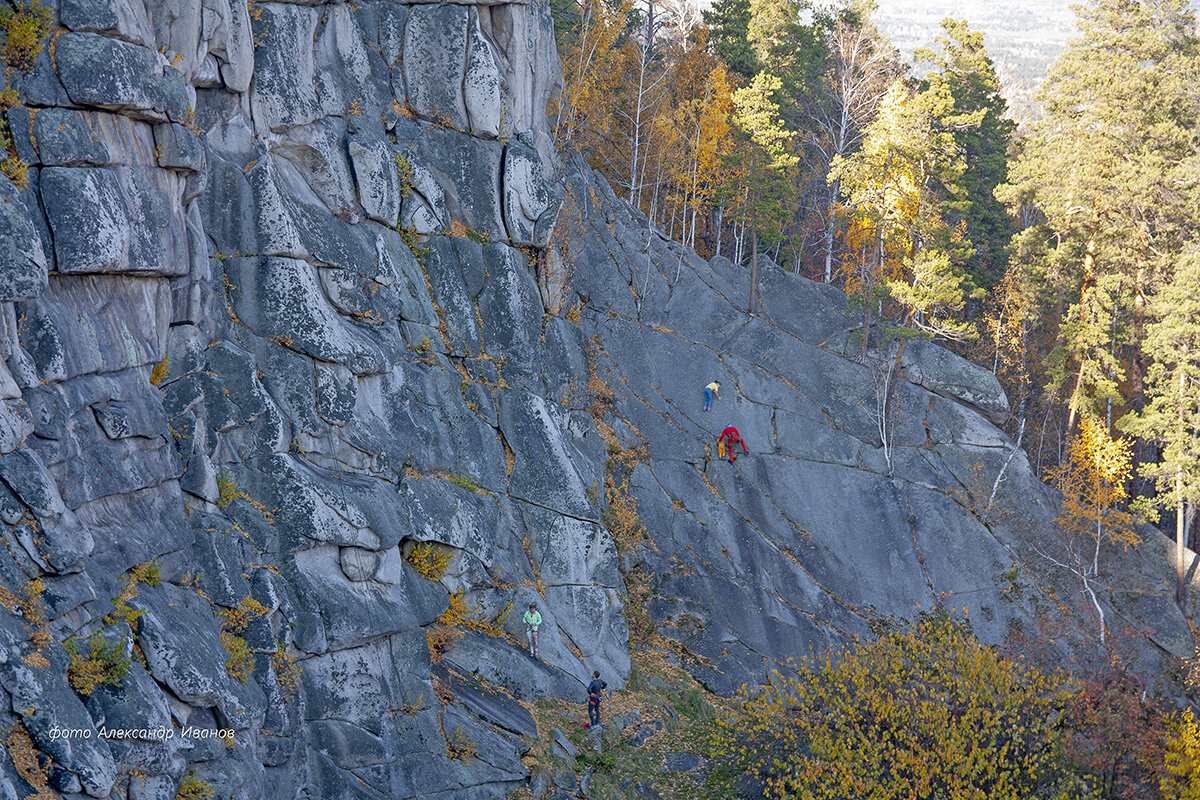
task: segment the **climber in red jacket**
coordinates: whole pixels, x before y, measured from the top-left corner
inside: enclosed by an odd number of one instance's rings
[[[734,445],[740,443],[745,453],[749,452],[737,429],[733,425],[726,426],[718,438],[718,442],[724,441],[725,444],[729,462],[733,463],[735,459],[734,450]]]

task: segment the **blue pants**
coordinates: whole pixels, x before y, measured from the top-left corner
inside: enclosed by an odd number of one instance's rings
[[[713,400],[713,390],[708,387],[704,387],[704,411],[709,411]]]

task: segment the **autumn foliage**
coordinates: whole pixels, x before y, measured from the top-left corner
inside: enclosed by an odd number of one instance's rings
[[[1065,780],[1061,767],[1063,737],[1055,720],[1069,697],[1069,686],[1061,678],[1024,667],[979,644],[966,623],[942,612],[921,617],[912,628],[888,633],[874,643],[799,666],[792,678],[776,672],[766,687],[742,690],[739,713],[718,728],[718,750],[729,758],[729,781],[741,770],[775,798],[945,798],[949,800],[1023,800],[1034,797],[1058,797]]]

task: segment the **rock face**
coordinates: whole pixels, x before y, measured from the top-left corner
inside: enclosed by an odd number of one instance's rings
[[[652,231],[585,167],[554,154],[543,110],[559,79],[546,3],[299,3],[219,0],[63,0],[55,46],[12,80],[22,99],[7,119],[29,179],[24,188],[0,181],[0,598],[0,730],[23,729],[54,765],[43,778],[62,796],[171,798],[188,774],[222,798],[499,798],[522,783],[532,719],[519,702],[550,696],[579,702],[593,668],[616,687],[630,671],[622,567],[648,582],[654,623],[693,654],[688,669],[723,693],[773,666],[950,597],[962,597],[989,642],[1061,612],[1077,590],[1041,558],[1053,514],[1050,498],[999,428],[1007,406],[993,377],[929,344],[907,350],[883,448],[872,369],[846,358],[852,325],[837,291],[764,269],[765,316],[746,317],[744,279],[727,260],[704,261]],[[1160,651],[1180,656],[1192,641],[1155,566],[1116,552],[1104,567],[1136,576],[1103,602],[1133,625],[1152,618]],[[635,499],[651,540],[620,556],[602,518],[611,478]],[[76,692],[67,675],[93,644],[130,665],[124,677]],[[752,448],[735,466],[713,460],[713,436],[732,420]],[[535,599],[543,617],[539,661],[528,657],[519,615]],[[0,766],[0,796],[25,796],[36,788],[6,760]],[[717,377],[726,387],[712,414],[699,414],[699,387]],[[1091,620],[1069,613],[1061,648],[1079,647]],[[552,238],[562,196],[579,224],[566,242]],[[996,501],[981,506],[979,487],[1005,465]],[[471,609],[470,626],[439,623],[450,604]],[[885,364],[888,342],[871,350]]]

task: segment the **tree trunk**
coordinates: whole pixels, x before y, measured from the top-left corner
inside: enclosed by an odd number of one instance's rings
[[[828,284],[832,282],[832,269],[834,238],[834,221],[836,200],[839,195],[839,183],[835,181],[830,188],[831,201],[829,205],[824,234],[824,282]]]
[[[1186,598],[1185,577],[1185,524],[1183,490],[1183,469],[1180,465],[1176,471],[1176,567],[1177,577],[1176,600],[1181,609],[1185,609]]]
[[[1097,242],[1096,238],[1099,221],[1098,198],[1093,201],[1092,221],[1093,225],[1087,241],[1083,267],[1084,267],[1083,280],[1080,292],[1080,315],[1086,314],[1083,304],[1086,293],[1094,281],[1095,271],[1095,256],[1097,248]],[[1082,387],[1083,360],[1081,354],[1081,361],[1074,389],[1069,400],[1067,431],[1068,435],[1073,428],[1076,414],[1077,399]]]
[[[751,263],[749,297],[748,314],[754,314],[758,304],[757,271],[758,264],[757,260],[758,250],[757,234],[754,222],[754,210],[752,206],[750,215],[751,241]]]

